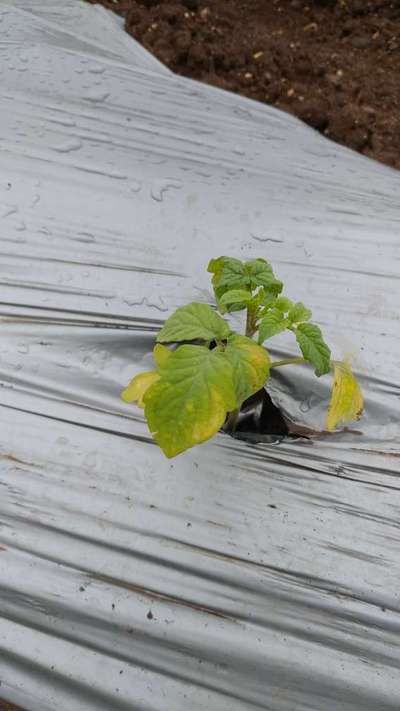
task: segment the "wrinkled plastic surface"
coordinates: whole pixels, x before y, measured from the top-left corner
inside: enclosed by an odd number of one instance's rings
[[[74,2],[18,0],[0,5],[0,282],[1,286],[0,393],[0,695],[33,711],[159,711],[268,709],[282,711],[398,711],[400,694],[399,601],[400,545],[399,328],[399,174],[329,142],[289,116],[241,98],[171,75],[123,33],[120,22],[103,10]],[[222,436],[169,462],[149,439],[141,411],[120,402],[119,391],[135,373],[149,365],[154,334],[170,311],[189,300],[212,300],[205,268],[209,258],[223,253],[245,258],[268,257],[291,295],[310,305],[337,357],[352,353],[366,396],[366,417],[346,434],[272,444],[251,445]],[[316,381],[304,370],[283,372],[272,384],[273,396],[295,421],[322,429],[330,378]],[[292,341],[277,337],[276,355],[295,353]]]

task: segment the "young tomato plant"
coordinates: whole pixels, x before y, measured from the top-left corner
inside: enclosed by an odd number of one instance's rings
[[[333,370],[334,378],[333,389],[326,422],[327,431],[333,431],[340,424],[359,418],[363,410],[363,398],[361,390],[347,362],[331,361],[331,353],[318,326],[310,321],[313,313],[300,302],[294,302],[282,295],[283,285],[275,276],[269,263],[261,258],[245,262],[229,257],[221,257],[210,261],[209,266],[217,305],[216,309],[206,304],[194,302],[179,308],[170,316],[159,333],[153,353],[155,364],[154,370],[136,375],[121,395],[126,402],[135,402],[144,409],[150,432],[167,457],[173,457],[193,446],[209,439],[223,427],[227,432],[234,432],[241,407],[245,400],[264,387],[272,368],[301,363],[312,365],[318,378]],[[293,332],[302,356],[272,362],[269,354],[263,345],[269,339],[286,330]],[[245,335],[234,332],[222,315],[241,310],[246,312]]]

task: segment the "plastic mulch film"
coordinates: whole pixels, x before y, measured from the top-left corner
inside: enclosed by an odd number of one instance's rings
[[[124,34],[121,23],[101,9],[76,2],[14,1],[0,4],[0,696],[31,711],[251,711],[398,711],[400,701],[399,594],[400,565],[399,284],[400,174],[327,141],[290,116],[251,101],[171,74]],[[268,443],[246,443],[222,435],[169,461],[150,439],[141,411],[120,401],[119,394],[130,378],[149,364],[154,335],[170,312],[190,300],[212,301],[205,267],[211,257],[222,255],[269,258],[291,294],[311,307],[337,357],[350,355],[366,396],[366,415],[348,433]],[[294,422],[321,431],[331,380],[309,378],[307,370],[293,371],[271,382],[272,397]],[[292,341],[280,336],[273,341],[281,358],[294,353]]]

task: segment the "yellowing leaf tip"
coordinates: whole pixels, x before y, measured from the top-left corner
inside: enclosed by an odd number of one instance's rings
[[[160,377],[156,371],[150,371],[141,373],[134,377],[129,384],[123,391],[121,395],[122,400],[128,403],[137,402],[138,406],[142,408],[144,407],[144,399],[148,390]]]

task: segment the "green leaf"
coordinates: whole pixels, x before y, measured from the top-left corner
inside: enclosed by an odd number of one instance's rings
[[[249,303],[252,300],[251,293],[247,291],[239,289],[236,289],[225,292],[219,301],[219,305],[227,308],[228,311],[232,311],[241,310],[245,308]]]
[[[331,400],[329,406],[326,424],[327,431],[334,431],[340,423],[346,424],[361,417],[364,405],[364,398],[360,387],[347,362],[338,362],[334,361],[334,380]]]
[[[276,296],[270,297],[267,296],[264,303],[263,307],[259,313],[258,316],[261,318],[267,315],[271,310],[271,308],[275,308],[275,303],[277,299]]]
[[[266,350],[257,344],[251,339],[234,333],[228,340],[227,346],[225,352],[234,369],[234,381],[238,406],[240,407],[245,400],[263,387],[269,375],[270,359]]]
[[[267,274],[270,276],[274,277],[273,269],[270,263],[266,260],[262,258],[255,258],[257,259],[250,260],[243,263],[243,266],[246,273],[253,279],[259,278],[263,275]]]
[[[223,305],[228,305],[240,302],[248,303],[251,299],[251,293],[245,290],[237,290],[231,290],[226,292],[222,297],[220,301]]]
[[[251,305],[255,310],[261,306],[265,305],[266,302],[275,301],[276,297],[272,296],[268,293],[267,294],[262,286],[253,296],[251,300]]]
[[[315,372],[318,377],[329,372],[330,368],[330,362],[331,352],[324,340],[320,329],[317,325],[308,323],[300,323],[296,330],[296,338],[305,360],[312,364],[315,368]]]
[[[260,344],[269,338],[285,330],[290,324],[290,322],[279,309],[272,308],[261,321],[259,327],[259,337],[258,339]]]
[[[226,291],[236,289],[241,289],[248,290],[250,286],[250,281],[248,276],[245,272],[243,263],[237,259],[223,256],[209,261],[208,272],[213,273],[212,282],[217,300],[221,298]]]
[[[174,351],[160,370],[160,379],[149,388],[145,395],[145,414],[151,433],[167,457],[173,457],[191,447],[209,439],[221,428],[226,418],[227,413],[237,408],[233,368],[225,353],[217,349],[210,350],[204,346],[184,345]]]
[[[284,313],[288,312],[293,306],[293,302],[291,300],[284,296],[279,296],[276,300],[274,304],[274,308],[275,307]]]
[[[306,308],[302,302],[296,302],[289,311],[288,317],[292,323],[298,323],[310,320],[312,316],[312,311]]]
[[[157,342],[175,342],[195,340],[199,339],[207,341],[215,340],[219,341],[227,338],[230,332],[230,328],[227,322],[208,305],[200,303],[194,302],[186,306],[178,308],[166,322],[164,326],[159,333],[157,338]]]
[[[237,259],[223,256],[216,259],[211,260],[208,266],[208,271],[213,274],[212,282],[217,301],[220,303],[222,297],[227,291],[241,289],[247,291],[253,291],[261,286],[271,295],[279,294],[283,287],[282,283],[275,278],[270,264],[261,258],[248,261],[244,263]]]
[[[144,407],[144,397],[147,391],[160,377],[158,373],[154,369],[154,371],[143,372],[134,377],[126,388],[121,394],[121,398],[128,403],[137,402],[138,406],[142,408]]]
[[[250,282],[250,286],[252,290],[259,286],[264,287],[265,290],[271,294],[278,294],[282,291],[283,283],[275,278],[272,268],[268,262],[263,259],[259,258],[254,260],[249,261],[244,264],[245,273],[249,274]]]

